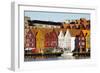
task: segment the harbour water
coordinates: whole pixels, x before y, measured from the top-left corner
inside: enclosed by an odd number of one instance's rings
[[[24,61],[27,62],[40,61],[48,61],[61,60],[67,60],[80,59],[89,59],[91,57],[87,56],[73,56],[72,53],[63,53],[61,56],[57,57],[45,57],[43,56],[34,58],[30,57],[25,58]]]

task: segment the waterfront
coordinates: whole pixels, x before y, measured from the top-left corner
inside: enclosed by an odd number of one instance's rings
[[[79,55],[74,56],[71,54],[62,54],[62,55],[58,57],[54,56],[49,57],[51,56],[47,57],[43,56],[34,57],[28,56],[30,57],[25,57],[24,61],[26,62],[30,61],[28,62],[39,61],[49,61],[62,60],[70,60],[77,59],[75,60],[82,59],[90,59],[90,56],[77,56]]]

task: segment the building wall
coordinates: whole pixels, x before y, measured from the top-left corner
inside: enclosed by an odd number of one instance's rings
[[[58,44],[58,38],[56,33],[54,29],[50,34],[51,38],[51,47],[54,48],[52,47],[57,48]]]
[[[40,53],[43,48],[44,50],[44,35],[42,31],[40,30],[38,30],[38,32],[36,36],[36,48],[40,50]]]
[[[26,35],[25,42],[26,40],[25,47],[26,48],[35,48],[36,47],[35,43],[36,44],[35,36],[31,30],[30,29]]]
[[[68,49],[66,50],[70,52],[71,52],[71,36],[69,30],[67,30],[65,35],[64,38],[64,48]]]
[[[86,49],[90,49],[90,32],[88,30],[88,33],[86,37]]]
[[[84,35],[87,35],[85,36],[86,40],[86,50],[90,49],[90,30],[83,30]]]
[[[71,37],[71,53],[75,48],[75,37]]]
[[[58,38],[56,32],[54,30],[51,32],[49,32],[45,34],[45,48],[57,48],[58,44]]]
[[[45,36],[45,40],[44,44],[45,48],[49,48],[50,46],[49,42],[50,44],[50,38],[49,33],[46,33]]]
[[[80,52],[83,52],[84,51],[85,53],[86,49],[86,39],[84,34],[81,30],[79,37],[79,44]]]
[[[64,41],[64,35],[62,31],[61,30],[58,36],[58,47],[60,48],[64,48],[64,43],[63,45]]]

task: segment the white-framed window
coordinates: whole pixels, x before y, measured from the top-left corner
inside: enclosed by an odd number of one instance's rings
[[[80,46],[80,41],[79,44]]]
[[[29,43],[27,43],[26,46],[29,47]]]
[[[82,45],[85,45],[85,42],[82,42]]]
[[[80,41],[80,36],[79,39]]]
[[[80,47],[81,48],[82,48],[81,44]]]
[[[29,37],[33,36],[31,35],[33,34],[29,34]]]
[[[84,37],[82,37],[82,40],[84,40]]]

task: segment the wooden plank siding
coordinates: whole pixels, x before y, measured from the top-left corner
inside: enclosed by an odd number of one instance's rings
[[[58,38],[56,33],[54,29],[52,31],[48,33],[48,31],[45,35],[45,43],[44,41],[45,45],[45,48],[57,48],[58,44]]]
[[[31,30],[31,28],[27,33],[25,37],[26,42],[25,47],[26,48],[35,48],[36,46],[36,40],[35,35]]]

